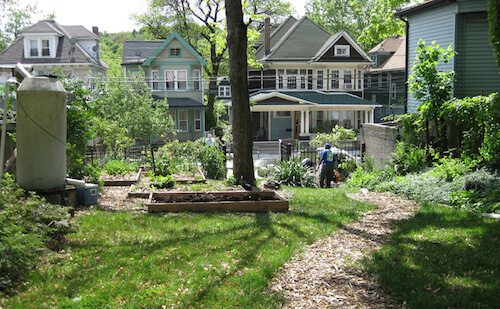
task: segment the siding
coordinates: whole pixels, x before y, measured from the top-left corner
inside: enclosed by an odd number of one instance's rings
[[[409,48],[408,66],[410,69],[413,65],[416,54],[415,49],[420,38],[426,41],[426,45],[430,45],[433,40],[443,48],[447,48],[450,44],[454,44],[455,32],[455,20],[458,9],[458,5],[454,3],[449,5],[441,7],[431,11],[427,11],[408,16],[409,28],[410,26],[408,38]],[[420,102],[414,99],[413,94],[409,92],[408,97],[408,112],[415,113]],[[441,65],[438,68],[443,71],[450,71],[454,69],[454,59],[447,64]]]
[[[459,4],[459,13],[483,12],[485,12],[486,11],[488,6],[487,2],[489,2],[486,0],[456,0]]]
[[[458,19],[457,36],[457,48],[456,65],[455,69],[457,79],[455,93],[457,97],[475,96],[483,93],[486,95],[500,90],[499,68],[495,65],[495,60],[493,54],[493,49],[489,42],[487,15],[486,13],[471,13],[469,14],[460,14]]]

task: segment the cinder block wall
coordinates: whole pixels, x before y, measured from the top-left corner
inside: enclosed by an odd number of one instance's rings
[[[374,158],[374,162],[375,168],[382,168],[386,166],[388,162],[392,162],[391,155],[396,148],[396,143],[398,135],[398,129],[394,126],[371,123],[362,124],[361,133],[361,137],[365,145],[365,155]]]

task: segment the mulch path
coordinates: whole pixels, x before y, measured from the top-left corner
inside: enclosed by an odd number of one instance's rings
[[[383,289],[371,275],[354,266],[367,254],[371,251],[379,249],[387,240],[387,236],[393,232],[395,222],[412,216],[418,208],[418,204],[400,197],[385,193],[359,193],[350,196],[351,198],[375,205],[380,207],[366,213],[360,221],[346,225],[333,234],[309,246],[305,251],[282,267],[275,278],[271,281],[270,288],[271,293],[282,293],[286,299],[285,308],[405,308],[404,304],[398,303],[385,293]]]

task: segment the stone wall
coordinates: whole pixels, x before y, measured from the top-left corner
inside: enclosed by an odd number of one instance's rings
[[[396,148],[396,143],[398,135],[398,129],[393,125],[369,123],[363,123],[361,130],[361,138],[365,145],[365,156],[374,157],[374,168],[382,168],[386,166],[388,162],[392,162],[391,155]]]

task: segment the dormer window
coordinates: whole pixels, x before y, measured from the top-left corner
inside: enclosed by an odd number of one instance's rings
[[[171,48],[169,51],[169,55],[172,57],[180,57],[181,55],[181,49],[179,48]]]
[[[350,55],[350,46],[348,45],[335,45],[334,52],[335,50],[335,56],[338,57],[349,57]]]
[[[51,37],[31,37],[29,38],[25,38],[25,54],[27,58],[54,58],[56,53],[56,42],[55,38]]]
[[[230,86],[219,86],[219,97],[231,97],[231,90]]]

